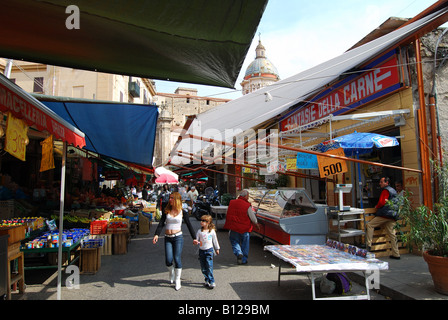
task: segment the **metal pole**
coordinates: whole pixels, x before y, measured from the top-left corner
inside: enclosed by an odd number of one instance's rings
[[[5,77],[10,78],[11,71],[12,67],[13,61],[12,59],[7,59],[5,68],[4,73]]]
[[[428,148],[428,137],[426,115],[426,105],[425,98],[423,74],[421,54],[421,44],[420,39],[415,39],[414,46],[416,58],[416,65],[419,99],[419,104],[420,108],[417,112],[418,118],[418,124],[420,148],[420,158],[422,169],[422,180],[423,202],[424,205],[431,209],[433,208],[431,178],[431,173]]]
[[[67,142],[65,141],[63,142],[62,161],[61,175],[60,198],[60,203],[59,222],[59,226],[58,249],[58,269],[57,292],[57,300],[61,300],[61,295],[62,265],[62,249],[63,245],[62,241],[63,227],[64,201],[65,195],[65,182],[66,164],[67,146]]]

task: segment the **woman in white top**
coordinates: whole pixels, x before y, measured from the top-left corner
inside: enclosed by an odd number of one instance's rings
[[[181,288],[180,280],[182,268],[181,256],[184,241],[181,229],[182,225],[182,220],[184,220],[193,239],[195,239],[194,230],[190,222],[188,215],[183,216],[181,195],[177,192],[173,192],[169,197],[169,201],[162,216],[154,235],[153,244],[157,244],[159,236],[164,225],[165,225],[165,255],[166,265],[169,270],[169,275],[171,283],[175,282],[175,289],[178,290]]]

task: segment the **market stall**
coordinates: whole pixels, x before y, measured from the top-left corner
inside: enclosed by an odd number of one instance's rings
[[[328,240],[324,245],[293,245],[265,246],[265,250],[270,252],[275,256],[293,266],[295,270],[293,274],[308,273],[311,275],[311,280],[313,300],[332,299],[345,299],[349,300],[366,299],[370,300],[369,288],[373,285],[369,283],[371,273],[378,273],[374,275],[379,277],[380,270],[388,270],[388,263],[369,257],[366,250],[340,243],[336,241]],[[315,275],[330,272],[345,272],[348,271],[363,271],[365,276],[366,295],[350,295],[344,296],[319,298],[316,296],[315,283]],[[279,271],[279,283],[280,281],[280,276],[286,274],[291,274],[291,272],[282,273],[280,266]]]
[[[249,189],[250,200],[253,204],[260,227],[259,230],[252,231],[269,240],[283,244],[325,244],[328,228],[327,212],[329,208],[325,205],[315,204],[304,188],[280,188],[271,190],[253,189]]]

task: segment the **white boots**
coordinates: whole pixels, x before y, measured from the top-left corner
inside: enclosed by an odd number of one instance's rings
[[[169,271],[169,277],[171,285],[173,282],[174,284],[174,265],[169,266],[167,267]]]
[[[172,285],[175,281],[175,287],[176,291],[180,289],[181,287],[181,276],[182,268],[174,268],[174,265],[167,267],[169,271],[169,276],[170,282]]]
[[[174,269],[175,277],[175,289],[176,291],[180,289],[181,287],[181,276],[182,268],[176,268]]]

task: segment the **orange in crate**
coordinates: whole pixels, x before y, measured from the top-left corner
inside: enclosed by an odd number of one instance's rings
[[[94,220],[96,221],[92,221],[90,225],[90,234],[96,235],[99,234],[106,234],[107,232],[108,221],[106,220]]]

